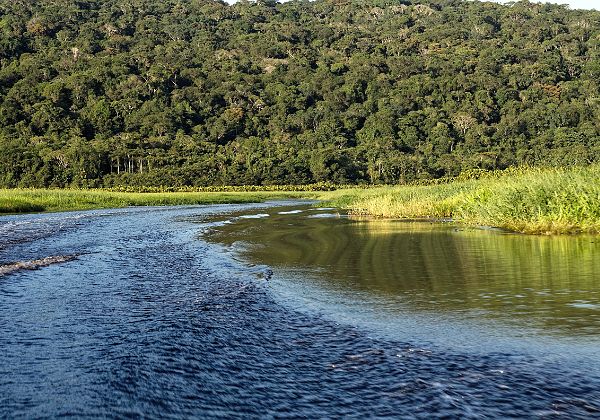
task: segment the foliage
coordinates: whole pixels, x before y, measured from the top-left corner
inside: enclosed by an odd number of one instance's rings
[[[7,213],[18,213],[52,211],[82,210],[104,208],[115,208],[133,206],[191,205],[200,204],[246,203],[255,202],[260,202],[270,199],[296,198],[301,197],[301,193],[287,192],[206,192],[134,193],[116,192],[97,190],[73,190],[11,189],[9,190],[0,190],[0,214]]]
[[[0,213],[55,211],[134,206],[232,203],[255,202],[271,199],[293,198],[297,199],[306,198],[324,200],[329,204],[347,209],[354,215],[367,215],[383,217],[452,219],[456,222],[497,227],[525,233],[600,233],[600,165],[596,164],[583,168],[525,168],[488,172],[478,171],[464,174],[452,180],[424,185],[418,183],[403,186],[361,187],[342,186],[338,189],[301,187],[295,191],[293,186],[269,187],[212,187],[200,189],[181,188],[179,192],[132,192],[97,190],[47,190],[25,189],[0,190]]]
[[[586,168],[554,169],[550,168],[544,169],[534,168],[493,173],[476,180],[467,180],[427,186],[419,185],[375,188],[364,190],[341,190],[331,193],[322,193],[321,198],[328,199],[331,204],[347,208],[354,214],[408,218],[450,218],[458,222],[498,227],[525,233],[600,233],[600,165],[595,164]]]
[[[506,6],[487,2],[452,0],[391,0],[241,1],[231,5],[215,0],[42,0],[0,2],[0,187],[114,187],[305,184],[324,182],[339,184],[393,184],[455,176],[471,169],[495,170],[517,165],[584,166],[600,160],[600,11],[569,10],[563,6],[520,1]]]
[[[180,192],[300,192],[323,191],[331,191],[339,189],[355,187],[350,185],[338,185],[326,183],[318,183],[316,184],[294,185],[272,185],[260,186],[254,185],[232,186],[160,186],[152,187],[144,186],[140,187],[136,186],[120,186],[107,189],[107,191],[126,192],[153,193]]]

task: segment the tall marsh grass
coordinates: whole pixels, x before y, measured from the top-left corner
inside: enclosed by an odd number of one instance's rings
[[[270,199],[278,199],[300,197],[300,193],[272,191],[268,192],[198,192],[140,193],[118,192],[98,190],[73,190],[12,189],[8,190],[0,190],[0,213],[14,213],[56,211],[81,210],[99,208],[112,208],[134,206],[185,205],[259,202]]]
[[[430,185],[342,188],[332,191],[321,191],[313,186],[309,190],[299,191],[232,191],[241,187],[219,192],[147,192],[143,193],[100,190],[0,190],[0,213],[56,211],[135,206],[209,204],[256,202],[272,199],[297,198],[309,198],[327,201],[331,205],[347,209],[352,213],[394,218],[422,218],[451,219],[463,223],[498,227],[525,233],[600,233],[600,164],[583,168],[555,169],[513,169],[499,172],[481,173]]]
[[[584,168],[554,169],[523,169],[492,173],[474,180],[458,180],[445,184],[425,186],[405,186],[373,188],[368,190],[342,190],[320,195],[332,205],[343,207],[356,214],[400,218],[451,218],[457,222],[498,227],[525,233],[555,234],[560,233],[600,233],[600,165],[594,165]]]

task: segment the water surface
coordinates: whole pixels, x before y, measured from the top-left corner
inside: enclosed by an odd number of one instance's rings
[[[551,242],[495,232],[459,231],[448,225],[376,223],[346,219],[329,210],[271,203],[250,205],[131,209],[0,217],[0,266],[12,268],[0,277],[0,417],[17,418],[72,416],[79,417],[219,418],[403,416],[407,417],[558,416],[589,418],[600,414],[600,376],[592,345],[597,344],[597,248],[590,238]],[[533,272],[546,273],[536,281],[530,278]],[[518,312],[513,306],[522,300],[527,303]],[[517,260],[510,268],[502,261]]]
[[[305,208],[301,210],[281,210],[273,213],[267,223],[238,219],[217,228],[209,238],[234,248],[236,252],[251,261],[282,269],[283,274],[301,273],[319,287],[344,293],[351,290],[365,294],[387,308],[418,313],[435,313],[443,318],[487,320],[540,335],[596,339],[600,338],[600,240],[592,236],[537,236],[516,234],[494,229],[466,228],[447,223],[346,217],[335,210],[325,211]]]

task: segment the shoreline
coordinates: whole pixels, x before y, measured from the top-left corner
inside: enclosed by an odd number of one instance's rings
[[[448,221],[467,226],[485,226],[519,233],[552,235],[561,234],[600,234],[600,164],[586,167],[559,169],[525,168],[487,173],[476,179],[457,179],[445,184],[356,187],[344,186],[334,190],[273,190],[266,187],[262,192],[255,187],[248,191],[232,191],[233,187],[224,188],[225,191],[185,192],[122,192],[99,190],[0,189],[0,215],[147,206],[257,203],[269,200],[288,199],[315,199],[322,205],[340,208],[353,215],[399,219],[423,219]]]
[[[319,195],[328,205],[343,208],[354,214],[401,219],[451,219],[456,223],[473,226],[487,226],[525,234],[600,234],[600,164],[586,167],[555,169],[534,168],[516,169],[490,173],[477,179],[458,179],[445,184],[380,187],[368,189],[347,189],[324,193]]]
[[[38,213],[44,213],[130,207],[194,205],[227,204],[254,203],[280,199],[306,198],[306,193],[290,191],[234,192],[169,192],[165,193],[145,192],[140,193],[99,190],[41,189],[0,189],[0,215]]]

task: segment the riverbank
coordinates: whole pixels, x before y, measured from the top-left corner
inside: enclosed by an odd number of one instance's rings
[[[543,234],[600,233],[600,165],[594,165],[584,168],[556,169],[520,169],[484,174],[480,179],[460,180],[438,185],[384,187],[368,189],[350,189],[324,193],[319,196],[331,205],[347,209],[353,214],[395,218],[449,218],[460,223],[498,227],[518,232],[533,234]]]
[[[50,212],[80,210],[103,208],[119,208],[131,206],[193,205],[200,204],[244,203],[261,202],[267,200],[295,198],[304,198],[305,193],[289,191],[266,191],[208,192],[181,192],[147,193],[121,192],[98,190],[74,190],[16,189],[0,190],[0,214],[40,212]]]
[[[99,208],[115,208],[131,206],[186,205],[201,204],[244,203],[281,199],[314,199],[326,202],[331,206],[347,209],[351,214],[393,218],[422,218],[451,219],[459,223],[497,227],[528,234],[547,234],[600,233],[600,164],[582,168],[556,169],[528,168],[477,174],[477,179],[460,178],[432,185],[420,185],[355,188],[340,187],[332,191],[321,191],[313,186],[300,191],[287,186],[260,191],[260,187],[225,187],[225,191],[133,192],[98,190],[0,190],[0,214],[15,213],[80,210]]]

